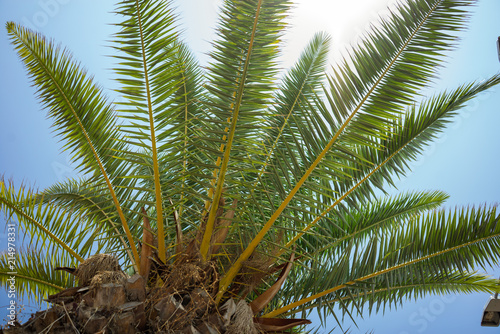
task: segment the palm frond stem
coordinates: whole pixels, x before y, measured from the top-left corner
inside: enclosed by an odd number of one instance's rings
[[[369,274],[357,279],[321,292],[302,299],[263,315],[264,318],[272,318],[312,301],[357,283],[382,275],[432,258],[467,247],[474,244],[491,239],[500,237],[500,232],[486,237],[475,240],[443,250],[409,261],[397,265],[392,267]]]
[[[68,245],[62,240],[44,226],[39,222],[29,215],[28,215],[20,208],[13,203],[7,200],[4,196],[0,196],[0,202],[8,207],[12,210],[18,215],[23,217],[23,218],[28,220],[36,226],[42,231],[50,237],[55,242],[62,247],[76,259],[80,262],[84,262],[84,259]],[[0,182],[1,190],[2,194],[5,190],[5,186],[4,182]]]
[[[66,287],[63,287],[46,281],[27,276],[19,274],[16,272],[0,272],[0,275],[6,276],[10,277],[11,276],[23,279],[29,281],[31,281],[43,284],[62,291],[66,289]]]
[[[123,227],[125,231],[133,253],[134,257],[130,259],[133,263],[139,263],[139,255],[134,243],[134,240],[124,215],[113,186],[98,154],[86,130],[68,98],[58,81],[52,74],[51,70],[46,66],[44,61],[38,55],[38,53],[33,50],[29,44],[24,42],[23,36],[20,35],[16,29],[9,28],[10,32],[16,36],[30,52],[32,57],[36,58],[40,66],[44,69],[45,73],[49,76],[61,95],[64,99],[67,106],[71,111],[81,130],[91,150],[108,187],[109,191],[119,215]],[[79,261],[83,261],[80,256],[75,253]],[[72,252],[74,251],[70,250],[68,251]]]
[[[223,190],[225,175],[226,175],[229,158],[235,133],[238,116],[243,96],[243,92],[251,56],[257,27],[259,19],[260,11],[262,4],[262,0],[259,0],[257,5],[255,17],[250,40],[241,78],[237,94],[237,98],[232,115],[231,126],[229,130],[227,142],[218,177],[214,195],[212,201],[212,205],[209,214],[200,248],[200,253],[203,260],[207,260],[208,253],[210,246],[210,241],[214,227],[218,205]]]
[[[382,72],[348,117],[339,128],[325,147],[306,171],[294,187],[259,232],[229,269],[221,280],[217,302],[222,298],[222,296],[237,275],[242,266],[243,262],[248,259],[263,239],[276,220],[277,220],[293,198],[335,143],[338,138],[343,132],[379,84],[387,74],[415,35],[439,4],[438,1],[422,20],[398,51],[390,62]]]
[[[146,58],[146,50],[145,48],[141,14],[139,2],[140,1],[136,0],[138,26],[140,35],[141,49],[142,57],[143,61],[144,77],[146,89],[149,120],[151,139],[151,146],[152,152],[155,192],[157,223],[158,253],[160,260],[165,263],[166,262],[165,241],[163,218],[163,207],[159,171],[158,156],[155,132],[155,126],[152,106],[151,95]]]

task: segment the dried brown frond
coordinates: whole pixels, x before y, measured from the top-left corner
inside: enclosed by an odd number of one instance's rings
[[[265,252],[256,252],[243,263],[240,273],[237,277],[234,282],[235,289],[239,289],[236,293],[245,297],[259,287],[264,281],[268,277],[276,273],[275,266],[280,249],[277,245],[281,244],[277,241],[273,246],[267,248]],[[278,235],[278,240],[281,240],[282,235]]]
[[[202,263],[198,261],[186,262],[179,263],[164,271],[165,275],[157,279],[164,284],[151,289],[146,302],[146,308],[150,310],[148,317],[154,322],[154,327],[158,331],[171,331],[182,330],[191,325],[198,326],[204,321],[208,322],[210,318],[213,314],[216,306],[214,297],[217,292],[219,278],[218,273],[213,262]]]
[[[94,276],[91,280],[90,285],[92,286],[106,284],[106,283],[110,283],[125,284],[126,278],[127,280],[127,276],[124,272],[120,271],[102,271],[104,272],[100,272]]]
[[[75,274],[78,278],[79,286],[86,286],[91,284],[91,281],[94,276],[101,272],[110,271],[121,271],[121,269],[118,260],[115,256],[108,254],[96,254],[87,259],[81,263],[75,272]]]

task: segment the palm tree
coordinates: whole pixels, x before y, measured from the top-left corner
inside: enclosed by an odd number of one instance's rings
[[[172,4],[157,0],[122,0],[115,11],[124,18],[114,39],[119,100],[112,101],[68,52],[35,32],[13,23],[7,23],[7,31],[35,86],[36,91],[82,178],[56,183],[41,192],[6,181],[0,181],[0,205],[7,216],[14,216],[32,240],[27,251],[15,253],[17,293],[61,303],[62,294],[90,285],[92,278],[110,268],[99,267],[90,278],[81,275],[98,253],[112,254],[128,275],[141,274],[149,291],[144,304],[149,320],[141,330],[178,330],[205,325],[226,333],[295,330],[309,321],[293,318],[296,313],[349,314],[383,308],[430,293],[495,292],[499,282],[473,270],[498,261],[500,226],[495,206],[440,210],[448,195],[440,191],[419,191],[390,195],[387,191],[408,172],[408,165],[440,132],[466,102],[500,82],[500,74],[427,97],[422,97],[443,57],[454,46],[456,32],[463,29],[470,0],[414,0],[400,4],[389,17],[380,21],[328,76],[325,70],[330,37],[318,32],[289,71],[280,76],[276,58],[288,11],[292,5],[289,1],[244,0],[224,2],[208,68],[201,68],[181,38]],[[151,316],[165,300],[186,311],[183,317]],[[2,284],[8,285],[11,256],[5,252],[0,259]],[[73,326],[80,326],[77,309],[66,311]],[[194,301],[203,292],[207,295],[203,311]]]

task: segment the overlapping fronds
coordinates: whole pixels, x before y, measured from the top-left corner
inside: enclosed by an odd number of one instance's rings
[[[366,289],[361,289],[353,288],[349,291],[333,293],[327,297],[322,298],[318,300],[306,307],[296,309],[287,315],[310,310],[317,309],[322,305],[330,305],[330,307],[322,307],[323,317],[329,316],[329,312],[335,312],[338,308],[343,313],[348,313],[355,314],[360,309],[368,307],[368,312],[376,312],[404,305],[408,301],[414,301],[432,295],[445,295],[455,293],[467,294],[474,293],[486,293],[498,290],[498,280],[486,275],[475,273],[465,273],[457,271],[446,275],[438,274],[433,275],[428,273],[424,276],[417,275],[408,281],[397,286],[389,286],[383,281],[378,285],[373,284]]]
[[[500,219],[495,207],[438,210],[448,196],[440,191],[411,192],[388,196],[395,179],[407,176],[410,162],[416,159],[470,99],[500,83],[500,74],[447,91],[420,96],[429,88],[445,54],[454,48],[457,32],[463,29],[472,0],[411,0],[400,3],[345,54],[345,58],[325,75],[330,38],[326,33],[315,34],[293,67],[282,76],[278,74],[279,43],[291,3],[287,0],[224,0],[208,66],[202,68],[182,40],[171,0],[121,0],[115,12],[122,17],[114,43],[119,100],[111,104],[91,78],[67,52],[39,34],[9,22],[6,26],[15,48],[26,67],[44,107],[83,176],[81,180],[68,180],[36,193],[23,186],[16,190],[10,183],[0,181],[0,208],[11,219],[15,218],[30,239],[29,250],[18,254],[16,280],[23,295],[41,295],[72,286],[69,278],[50,269],[54,266],[72,266],[97,252],[115,253],[122,266],[146,276],[149,286],[194,297],[194,285],[209,292],[212,315],[221,314],[222,304],[238,299],[255,314],[248,319],[267,328],[292,328],[309,322],[304,319],[279,319],[287,315],[316,308],[324,316],[341,311],[342,315],[389,308],[428,294],[461,293],[497,291],[497,281],[471,271],[499,263]],[[8,257],[0,256],[0,283],[7,284]],[[36,249],[43,249],[50,257],[37,258]]]
[[[273,93],[273,82],[277,73],[276,60],[278,49],[277,43],[283,30],[285,14],[290,4],[286,1],[270,1],[254,0],[250,1],[224,1],[218,31],[219,39],[214,44],[214,50],[211,54],[212,60],[208,69],[208,77],[207,88],[209,92],[207,103],[212,112],[210,135],[219,143],[219,153],[215,158],[214,180],[208,194],[212,199],[203,240],[201,244],[201,253],[203,257],[207,256],[211,236],[214,226],[219,201],[226,183],[231,184],[235,194],[250,189],[252,180],[247,180],[243,174],[255,171],[255,163],[260,165],[264,152],[260,137],[265,127],[266,118],[269,114],[268,105]]]
[[[113,202],[108,193],[106,187],[90,180],[81,179],[79,180],[69,180],[55,184],[47,188],[41,194],[34,194],[34,197],[40,200],[40,203],[72,208],[72,210],[83,214],[87,220],[95,222],[96,229],[102,234],[100,238],[107,239],[103,246],[103,251],[109,253],[126,254],[132,258],[131,251],[120,224]],[[131,224],[131,230],[134,235],[137,235],[138,224],[133,220],[138,219],[128,211],[126,211],[127,219]],[[130,196],[123,204],[133,203],[133,196]]]
[[[449,196],[441,191],[434,191],[430,192],[423,192],[405,193],[395,197],[387,197],[375,200],[368,205],[358,209],[352,209],[345,215],[338,214],[336,217],[329,220],[324,220],[318,224],[319,233],[304,234],[303,240],[297,243],[302,247],[303,252],[314,254],[315,258],[327,259],[332,256],[338,256],[352,241],[352,239],[361,240],[375,236],[382,237],[392,224],[398,224],[410,218],[415,217],[424,212],[435,209],[442,205]]]
[[[71,207],[64,207],[48,204],[44,204],[42,200],[30,191],[22,187],[18,190],[14,189],[13,184],[7,184],[2,180],[0,183],[0,208],[9,216],[16,216],[23,229],[30,235],[30,246],[39,247],[48,251],[63,251],[67,253],[77,261],[81,261],[93,251],[94,242],[98,241],[99,233],[95,231],[92,220],[87,220],[85,216],[81,214],[74,214]]]
[[[354,180],[352,174],[361,168],[374,170],[378,167],[358,153],[364,147],[385,150],[382,141],[388,137],[392,131],[394,122],[400,117],[404,106],[414,104],[416,100],[401,99],[398,105],[376,107],[375,96],[379,89],[383,89],[386,95],[390,89],[396,94],[397,88],[388,83],[393,73],[402,86],[414,93],[430,81],[425,73],[435,68],[436,60],[443,52],[439,46],[436,50],[432,45],[449,45],[452,37],[446,33],[434,35],[431,42],[420,45],[420,39],[426,39],[432,30],[452,32],[461,28],[464,18],[460,7],[466,2],[441,0],[429,1],[412,1],[410,5],[401,5],[396,13],[381,22],[382,28],[372,28],[373,35],[368,35],[362,43],[352,51],[353,56],[339,66],[340,71],[338,80],[330,80],[330,87],[326,89],[328,107],[323,103],[315,103],[324,109],[323,115],[329,112],[337,115],[335,123],[325,124],[329,118],[316,117],[317,125],[314,129],[325,129],[326,131],[312,132],[315,138],[324,139],[320,145],[312,146],[307,138],[298,141],[294,150],[288,144],[281,150],[280,164],[277,168],[290,170],[290,174],[274,186],[284,188],[287,194],[279,206],[269,218],[222,280],[221,292],[229,286],[244,262],[265,238],[267,233],[283,215],[296,217],[297,213],[291,214],[286,210],[289,205],[299,209],[300,218],[294,222],[312,219],[312,223],[304,227],[305,231],[316,224],[316,219],[333,208],[343,209],[342,202],[352,206],[357,205],[346,197],[349,194],[332,192],[332,183],[337,185]],[[423,71],[414,71],[414,75],[405,75],[407,68],[423,66]],[[304,133],[311,133],[310,123],[306,119],[301,125]],[[448,10],[458,15],[447,15]],[[336,91],[341,92],[335,96],[331,95]],[[425,65],[420,65],[420,60],[424,61]],[[366,176],[367,180],[373,173],[370,173]],[[294,160],[287,165],[288,159]],[[374,185],[383,185],[379,181]],[[293,238],[293,242],[299,239]]]
[[[385,181],[391,185],[393,176],[403,176],[408,169],[408,163],[416,159],[423,149],[427,145],[437,136],[456,114],[456,111],[473,97],[499,83],[500,83],[500,75],[495,75],[487,80],[463,86],[449,93],[442,94],[422,102],[418,108],[413,106],[403,115],[395,121],[391,133],[387,139],[383,141],[383,149],[379,150],[367,147],[361,149],[366,160],[373,162],[372,168],[362,168],[356,162],[352,172],[353,177],[349,182],[341,183],[337,183],[343,194],[324,211],[316,217],[304,228],[302,232],[296,235],[289,244],[300,238],[303,234],[313,227],[343,200],[352,196],[354,202],[363,198],[368,193],[373,193],[371,185],[383,185]],[[334,217],[344,213],[334,212]],[[349,187],[343,188],[347,183]]]
[[[500,244],[500,216],[494,207],[457,209],[448,211],[438,210],[425,213],[398,224],[392,224],[391,228],[385,229],[383,235],[373,235],[367,240],[351,240],[350,244],[337,257],[312,264],[314,270],[309,269],[301,279],[303,290],[294,289],[294,296],[302,295],[302,298],[271,312],[265,316],[273,317],[341,290],[347,289],[351,291],[355,289],[370,290],[372,285],[385,284],[389,287],[398,286],[404,282],[412,280],[418,281],[415,277],[427,277],[434,273],[448,275],[458,271],[463,273],[498,264],[500,257],[494,251]]]
[[[415,103],[415,94],[429,83],[443,53],[449,49],[454,38],[451,34],[463,25],[463,11],[458,7],[464,4],[453,1],[416,1],[400,5],[395,12],[372,29],[367,35],[334,70],[334,76],[329,78],[329,85],[325,90],[326,102],[310,100],[306,110],[308,117],[301,117],[298,128],[293,135],[281,149],[280,168],[288,170],[292,180],[311,170],[308,182],[302,187],[317,187],[317,182],[311,182],[314,177],[332,182],[338,193],[343,194],[342,184],[351,182],[359,168],[371,168],[375,165],[363,154],[363,150],[372,148],[371,152],[383,149],[383,141],[392,129],[392,121],[398,118],[407,106]],[[323,153],[322,163],[315,167],[306,168]],[[282,180],[280,185],[286,192],[295,184]],[[370,195],[371,191],[364,191],[358,201]],[[325,189],[324,200],[331,201],[330,195]],[[384,183],[374,181],[374,185],[381,189]],[[432,34],[433,30],[440,30],[441,34]],[[321,108],[316,113],[313,108]]]
[[[53,118],[56,130],[67,142],[65,148],[70,149],[74,160],[84,172],[91,172],[91,176],[106,184],[120,218],[120,222],[126,234],[134,255],[134,261],[138,263],[138,254],[133,241],[113,184],[113,179],[122,174],[128,168],[123,165],[123,160],[114,158],[124,147],[116,127],[116,118],[113,108],[106,100],[100,90],[72,58],[68,51],[60,49],[40,35],[29,30],[9,22],[6,27],[20,57],[23,61],[35,85],[38,89],[38,93],[43,105],[49,110],[49,116]]]
[[[126,134],[126,139],[132,146],[132,150],[127,152],[128,160],[137,165],[143,164],[144,158],[142,151],[147,150],[152,160],[153,173],[148,175],[139,175],[135,177],[150,178],[154,180],[154,188],[141,190],[154,193],[160,257],[165,262],[163,200],[160,179],[160,170],[159,149],[162,144],[160,136],[161,131],[169,125],[166,110],[171,102],[170,96],[178,89],[179,81],[173,79],[179,71],[179,66],[175,66],[173,54],[177,51],[174,45],[178,35],[174,28],[175,19],[168,2],[128,0],[120,3],[116,12],[124,17],[124,22],[119,24],[121,31],[116,34],[118,44],[117,49],[122,53],[116,57],[121,61],[116,71],[119,76],[118,80],[122,87],[118,90],[126,99],[121,105],[121,113],[128,121],[122,127]]]
[[[273,116],[268,118],[269,126],[265,140],[265,146],[266,152],[263,164],[255,166],[260,171],[255,175],[254,186],[251,190],[258,199],[259,204],[268,202],[260,208],[268,217],[282,199],[286,198],[286,190],[289,185],[282,181],[295,177],[293,167],[299,165],[296,155],[286,155],[291,151],[283,151],[283,146],[295,150],[298,146],[315,144],[314,129],[303,129],[303,124],[314,124],[319,116],[315,109],[309,109],[310,102],[321,89],[321,83],[325,77],[326,63],[330,42],[330,37],[323,33],[317,33],[305,48],[297,62],[284,77],[275,98],[275,103],[273,107]],[[279,168],[284,165],[293,168]],[[271,183],[275,187],[268,187]],[[303,139],[305,135],[308,139]]]
[[[14,257],[9,256],[8,252],[4,252],[0,253],[0,281],[8,290],[13,284],[12,292],[25,300],[32,301],[40,304],[43,298],[50,294],[57,293],[67,288],[74,286],[74,278],[60,271],[55,271],[54,268],[62,264],[70,266],[75,264],[73,259],[58,252],[53,252],[41,253],[36,249],[30,249],[23,251],[17,249]]]

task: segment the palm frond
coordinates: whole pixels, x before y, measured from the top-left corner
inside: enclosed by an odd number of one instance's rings
[[[81,179],[79,180],[69,180],[55,184],[45,189],[39,194],[34,194],[34,200],[38,201],[42,204],[49,204],[56,205],[60,207],[71,207],[73,212],[78,212],[80,216],[84,216],[89,220],[94,221],[99,230],[102,234],[101,238],[107,238],[105,249],[102,250],[108,253],[115,253],[119,258],[127,259],[121,254],[127,254],[129,259],[133,256],[130,251],[130,247],[125,238],[119,222],[113,202],[108,193],[106,187],[90,180]],[[131,230],[134,235],[138,235],[135,224],[131,224]],[[127,221],[132,221],[134,216],[127,216]],[[130,213],[126,210],[125,214]],[[123,203],[127,203],[124,199]]]
[[[28,70],[35,85],[38,89],[38,94],[43,103],[49,110],[49,116],[54,119],[54,125],[57,132],[67,140],[66,149],[70,149],[74,160],[83,171],[92,173],[93,177],[102,176],[105,181],[121,221],[121,225],[126,232],[134,257],[132,261],[138,262],[138,254],[113,186],[113,178],[118,177],[114,173],[123,170],[122,159],[115,159],[114,155],[123,150],[124,146],[121,142],[117,141],[120,137],[116,128],[115,115],[112,107],[103,96],[99,89],[82,69],[72,59],[71,55],[65,50],[60,49],[40,35],[13,23],[9,22],[7,28],[13,44]]]
[[[270,118],[269,122],[268,139],[266,158],[257,179],[258,183],[268,164],[274,156],[274,151],[280,140],[289,141],[289,137],[294,135],[295,131],[291,131],[299,126],[294,124],[297,122],[297,118],[302,119],[310,117],[303,106],[307,105],[307,101],[312,98],[317,91],[324,77],[325,68],[330,44],[330,37],[324,33],[318,33],[312,39],[303,51],[297,62],[285,76],[275,98],[276,102],[274,107],[275,111],[275,116]]]
[[[172,0],[120,0],[114,12],[123,18],[114,37],[118,101],[110,103],[101,90],[68,52],[40,35],[13,23],[7,23],[7,31],[37,90],[38,95],[83,177],[58,183],[38,193],[23,185],[18,188],[0,178],[0,209],[26,233],[29,250],[0,254],[0,283],[6,286],[13,276],[20,294],[37,297],[73,286],[73,279],[51,269],[56,266],[74,266],[96,252],[117,253],[120,263],[145,276],[146,288],[194,298],[195,290],[203,290],[214,299],[205,313],[187,313],[192,324],[207,323],[209,317],[223,315],[221,304],[239,299],[263,331],[286,330],[309,323],[307,319],[281,319],[285,315],[317,309],[321,318],[332,315],[341,324],[344,317],[390,308],[429,294],[484,292],[500,291],[498,281],[473,271],[500,263],[500,215],[494,207],[439,209],[448,196],[441,191],[420,191],[388,196],[388,188],[409,171],[409,165],[436,137],[470,99],[500,83],[500,74],[422,98],[445,54],[454,47],[457,32],[463,29],[467,18],[466,10],[475,0],[410,0],[396,4],[386,18],[381,18],[329,73],[324,75],[330,39],[325,33],[316,34],[287,74],[278,75],[279,46],[292,0],[224,0],[209,64],[203,69],[181,39]],[[140,257],[136,246],[142,242]]]
[[[430,1],[418,0],[408,7],[400,6],[401,16],[394,14],[388,20],[382,21],[382,30],[373,29],[375,34],[354,51],[355,58],[349,61],[359,65],[354,70],[345,65],[342,70],[342,79],[337,84],[330,79],[331,90],[338,86],[342,93],[337,97],[328,99],[333,113],[337,113],[339,123],[324,127],[328,132],[323,137],[327,140],[316,150],[312,150],[312,146],[307,146],[309,155],[297,145],[298,151],[289,151],[288,156],[295,160],[296,171],[293,175],[294,183],[287,189],[288,194],[228,271],[221,281],[220,291],[221,295],[230,285],[245,260],[249,258],[281,215],[297,194],[313,193],[319,182],[307,182],[311,178],[326,179],[326,183],[337,182],[345,177],[343,171],[345,160],[358,160],[359,164],[371,165],[351,148],[358,146],[366,146],[381,147],[377,141],[385,138],[390,131],[394,121],[401,112],[401,108],[365,108],[371,97],[380,87],[391,88],[383,85],[384,81],[400,62],[406,63],[410,62],[408,66],[414,66],[418,59],[415,55],[433,57],[437,51],[428,44],[421,48],[413,47],[412,39],[425,38],[431,30],[455,30],[461,27],[462,15],[450,16],[446,14],[446,10],[462,12],[456,7],[463,2],[440,0]],[[420,87],[426,79],[423,71],[415,77],[402,76],[402,85],[410,87]],[[445,34],[438,34],[437,39],[433,39],[438,45],[447,44],[449,37]],[[335,206],[345,198],[345,194],[333,201]],[[303,133],[309,132],[310,125],[305,123]],[[412,54],[405,58],[405,56],[410,47]],[[409,102],[403,98],[403,106]],[[309,207],[308,203],[304,203],[301,207]],[[307,159],[298,160],[301,156]],[[311,142],[305,138],[303,142]],[[375,47],[371,44],[376,40]],[[443,14],[445,19],[439,19]],[[309,187],[313,189],[301,190]],[[306,227],[308,229],[315,223]],[[318,124],[323,122],[318,119]],[[431,64],[431,60],[425,59]]]
[[[176,51],[174,47],[177,36],[175,29],[175,17],[169,3],[155,0],[146,1],[130,0],[124,0],[118,6],[116,13],[124,16],[124,22],[117,25],[122,29],[115,36],[118,42],[116,49],[122,53],[115,57],[121,60],[116,71],[119,76],[118,82],[123,86],[118,90],[127,100],[119,104],[122,106],[121,114],[129,122],[120,127],[127,135],[127,140],[136,150],[127,152],[128,159],[140,163],[142,159],[138,149],[150,151],[152,161],[153,173],[150,177],[154,180],[154,187],[148,191],[154,193],[158,240],[159,254],[161,261],[166,262],[164,227],[164,208],[160,178],[160,165],[158,148],[162,145],[159,137],[162,129],[168,126],[166,110],[173,99],[169,98],[183,82],[175,81],[179,68],[172,63]]]
[[[386,229],[390,229],[392,224],[398,224],[431,210],[437,209],[448,199],[448,195],[439,191],[425,191],[417,192],[403,193],[397,196],[388,196],[374,201],[359,209],[351,209],[348,214],[337,213],[336,217],[322,223],[318,227],[320,233],[313,233],[304,235],[298,242],[302,252],[321,261],[331,256],[335,256],[344,250],[353,238],[358,239],[365,240],[366,238],[384,235]]]
[[[196,217],[188,210],[194,205],[200,205],[204,202],[199,197],[208,186],[208,180],[200,180],[199,175],[203,175],[206,168],[205,162],[210,160],[205,151],[199,147],[199,142],[205,135],[207,112],[202,103],[206,94],[204,87],[204,75],[193,55],[185,44],[176,41],[173,46],[176,51],[173,56],[176,65],[179,69],[176,80],[181,84],[175,94],[174,101],[169,108],[170,114],[165,115],[165,122],[169,121],[169,125],[158,138],[165,143],[160,149],[163,155],[170,155],[161,157],[163,164],[161,168],[163,176],[161,179],[162,189],[169,189],[168,197],[174,201],[173,206],[178,207],[180,220],[186,214],[187,224],[194,224],[199,218],[199,213]]]
[[[22,227],[30,237],[30,247],[44,249],[48,252],[55,251],[65,252],[74,259],[81,262],[93,251],[96,246],[99,249],[104,247],[105,239],[100,239],[101,233],[93,220],[89,219],[82,214],[74,213],[71,207],[61,207],[54,204],[45,204],[43,200],[39,196],[35,196],[32,191],[28,190],[21,186],[18,190],[14,189],[13,185],[9,183],[8,185],[2,180],[0,183],[0,209],[10,216],[15,215]]]
[[[386,281],[381,281],[379,285],[374,284],[367,288],[351,288],[351,293],[339,293],[328,296],[328,298],[321,298],[321,301],[316,301],[305,307],[299,308],[286,314],[291,315],[309,310],[322,308],[327,310],[327,312],[335,307],[341,308],[340,312],[347,312],[341,307],[349,307],[351,314],[354,310],[354,303],[358,303],[357,310],[362,310],[366,304],[369,313],[383,309],[401,306],[406,302],[411,301],[416,301],[421,298],[431,295],[445,295],[455,293],[465,294],[478,293],[491,293],[498,290],[499,286],[497,279],[478,273],[465,273],[458,271],[445,275],[441,274],[434,274],[426,273],[428,275],[415,277],[397,286],[387,286]],[[327,308],[328,304],[333,307]],[[343,301],[342,305],[339,300]]]
[[[495,208],[458,209],[447,212],[441,210],[422,215],[403,224],[392,225],[392,231],[388,231],[381,236],[371,238],[364,244],[360,242],[353,243],[336,259],[319,266],[314,285],[308,287],[308,296],[264,315],[268,317],[274,317],[322,297],[350,287],[370,287],[371,283],[380,280],[391,286],[396,286],[418,272],[432,272],[446,275],[455,271],[466,272],[481,267],[498,265],[500,258],[494,250],[500,245],[500,218]]]
[[[286,190],[279,184],[281,179],[285,179],[288,175],[283,175],[282,169],[276,167],[283,156],[279,151],[282,145],[294,145],[293,140],[298,127],[295,123],[300,119],[307,119],[316,111],[306,109],[303,105],[308,105],[307,101],[315,95],[321,88],[322,79],[323,81],[330,39],[324,32],[315,35],[304,50],[296,63],[288,72],[283,79],[276,93],[272,116],[268,117],[268,127],[264,141],[265,154],[262,158],[262,162],[252,165],[255,172],[247,170],[244,177],[253,183],[249,189],[252,194],[247,195],[246,201],[256,220],[261,221],[266,219],[280,203],[280,199],[286,197]],[[276,185],[276,187],[269,187],[269,185]],[[263,212],[259,216],[258,212]]]
[[[21,297],[25,297],[29,300],[41,304],[43,297],[47,297],[47,295],[56,293],[67,288],[74,286],[74,279],[61,271],[55,271],[54,268],[58,266],[65,265],[70,266],[75,264],[73,260],[58,252],[49,252],[42,254],[36,249],[29,249],[25,251],[17,250],[14,257],[9,256],[7,252],[0,253],[0,283],[8,288],[15,281],[15,293]]]
[[[283,20],[290,4],[286,0],[274,1],[253,0],[251,1],[226,1],[223,7],[219,29],[220,40],[214,43],[215,51],[211,53],[213,61],[209,67],[208,76],[209,80],[207,88],[213,97],[208,103],[214,111],[214,124],[220,125],[213,135],[220,137],[222,132],[222,142],[219,149],[222,154],[216,161],[217,170],[213,173],[217,181],[213,183],[214,189],[209,191],[209,197],[213,197],[200,249],[202,257],[206,259],[219,203],[227,177],[236,185],[243,185],[239,172],[246,169],[252,170],[252,165],[246,166],[250,154],[252,162],[261,151],[259,134],[268,111],[266,106],[271,96],[270,85],[276,72],[275,60],[277,52],[277,42],[284,24]],[[252,26],[250,34],[245,29]]]
[[[353,178],[348,183],[349,188],[340,182],[337,189],[343,190],[342,195],[310,223],[286,245],[289,247],[329,212],[352,193],[358,191],[354,198],[359,199],[359,192],[372,191],[369,183],[382,185],[384,180],[392,185],[392,176],[404,174],[404,170],[408,168],[408,164],[411,160],[415,160],[424,147],[434,139],[461,107],[472,98],[482,92],[500,83],[500,76],[498,74],[480,83],[474,83],[460,87],[449,93],[444,93],[423,102],[419,108],[411,107],[406,114],[395,121],[390,137],[383,141],[384,149],[380,150],[365,147],[364,151],[369,153],[365,155],[368,161],[373,162],[371,168],[364,168],[357,164],[353,169]]]

